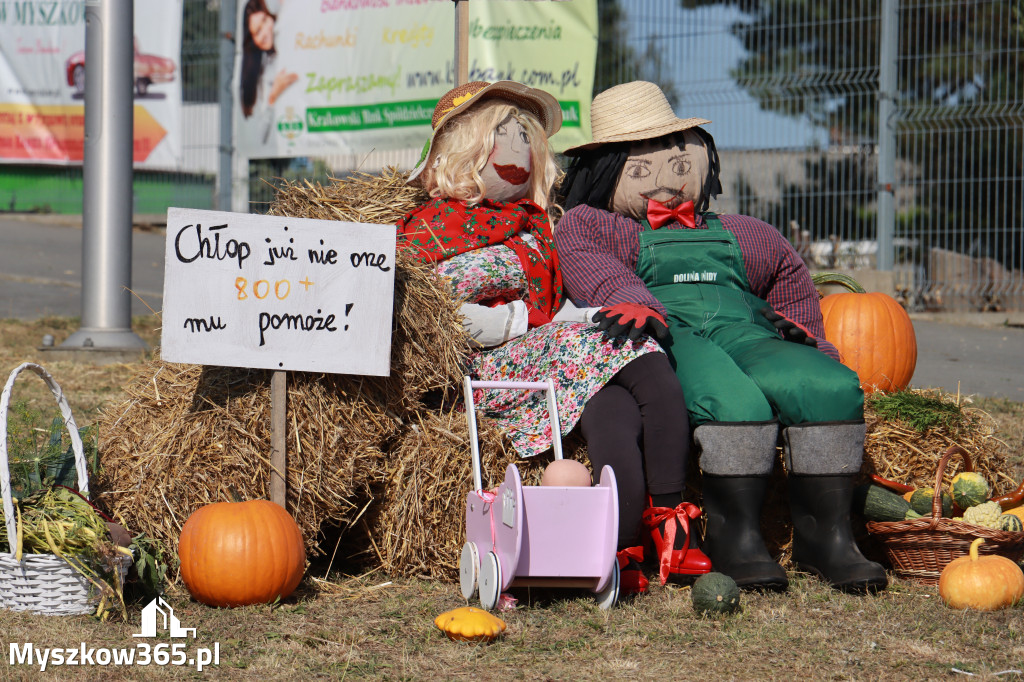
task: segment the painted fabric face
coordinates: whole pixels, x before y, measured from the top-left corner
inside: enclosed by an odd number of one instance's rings
[[[689,130],[673,136],[635,142],[630,147],[629,155],[615,187],[611,207],[614,212],[639,220],[646,216],[648,200],[654,200],[672,208],[689,200],[697,202],[709,168],[707,150],[697,133]]]
[[[484,182],[485,188],[484,197],[493,201],[516,201],[527,196],[530,187],[529,182],[532,170],[529,137],[524,126],[515,118],[510,115],[495,128],[494,146],[480,174]]]

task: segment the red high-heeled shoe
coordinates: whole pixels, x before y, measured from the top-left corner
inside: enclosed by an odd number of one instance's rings
[[[616,555],[620,571],[620,593],[624,595],[646,593],[649,585],[649,580],[643,572],[640,564],[643,560],[643,546],[636,546],[619,550]]]
[[[699,518],[702,512],[695,504],[683,502],[673,509],[666,507],[648,507],[643,513],[643,522],[650,532],[650,536],[659,560],[659,576],[661,585],[665,585],[670,574],[689,575],[702,575],[711,571],[711,560],[699,549],[690,547],[690,520]],[[686,535],[680,549],[675,549],[677,536],[680,531]]]

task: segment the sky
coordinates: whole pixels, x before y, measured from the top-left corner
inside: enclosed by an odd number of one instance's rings
[[[713,122],[707,126],[720,149],[801,148],[828,144],[827,131],[802,119],[762,111],[757,101],[739,88],[728,74],[746,54],[740,42],[729,30],[730,25],[748,18],[736,8],[719,6],[683,9],[678,0],[641,0],[620,3],[628,17],[629,37],[638,51],[645,49],[644,37],[652,33],[664,40],[663,54],[669,75],[676,83],[681,98],[675,113],[682,118],[697,116],[709,119]]]

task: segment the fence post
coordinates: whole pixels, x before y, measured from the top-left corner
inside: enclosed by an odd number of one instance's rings
[[[468,39],[469,9],[468,0],[455,0],[455,42],[454,51],[456,70],[456,85],[462,85],[468,82]]]
[[[899,22],[899,0],[883,0],[881,12],[879,72],[878,161],[877,239],[878,243],[877,268],[882,271],[892,271],[894,264],[894,247],[895,207],[894,201],[895,181],[895,157],[896,135],[894,123],[898,90]]]
[[[233,103],[232,82],[235,51],[236,5],[235,0],[221,0],[219,11],[219,58],[218,81],[219,127],[219,154],[217,196],[216,207],[222,211],[232,211],[232,192],[235,145],[233,134]]]

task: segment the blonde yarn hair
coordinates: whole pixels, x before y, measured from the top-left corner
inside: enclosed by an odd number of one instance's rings
[[[437,134],[432,155],[435,160],[423,170],[422,186],[435,198],[452,198],[465,201],[471,205],[479,203],[484,196],[485,188],[481,173],[494,146],[495,128],[510,115],[524,127],[530,140],[530,154],[532,170],[529,182],[530,187],[526,197],[546,210],[554,208],[553,189],[561,175],[542,125],[532,113],[498,99],[489,99],[448,121]]]

